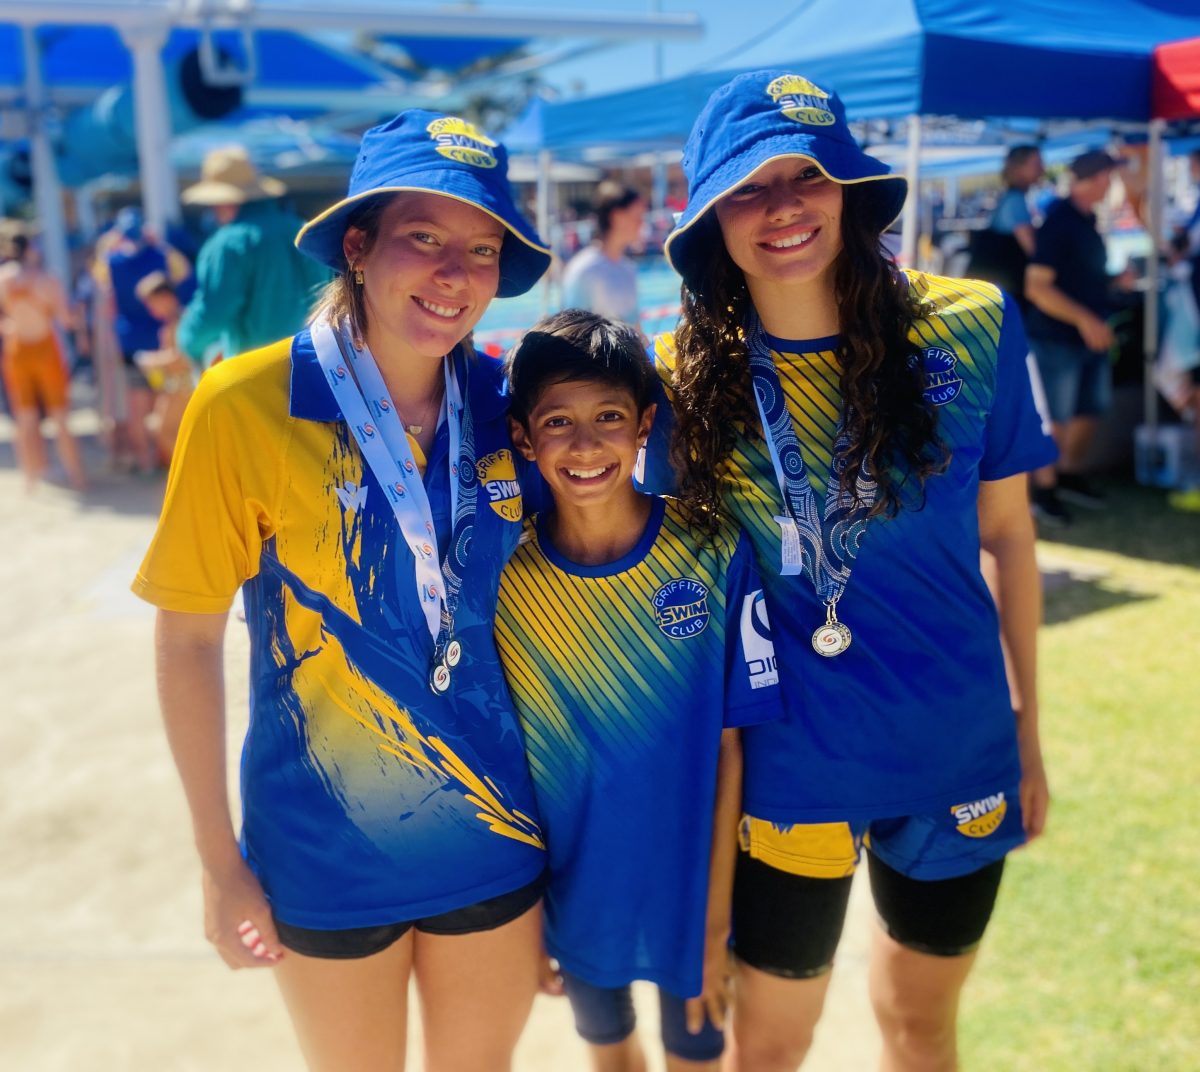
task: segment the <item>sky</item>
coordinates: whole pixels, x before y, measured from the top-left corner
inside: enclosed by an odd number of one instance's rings
[[[658,0],[663,14],[697,14],[704,25],[704,36],[696,42],[678,43],[667,42],[662,45],[664,77],[681,75],[726,56],[740,46],[759,37],[794,8],[794,3],[775,3],[764,0]],[[591,55],[545,69],[543,78],[569,96],[609,92],[647,83],[654,78],[654,44],[642,42],[608,47]],[[649,14],[655,9],[654,0],[581,0],[566,4],[558,0],[476,0],[480,8],[538,10],[576,13],[621,14]]]

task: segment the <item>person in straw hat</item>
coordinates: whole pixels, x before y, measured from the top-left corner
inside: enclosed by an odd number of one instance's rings
[[[412,109],[365,133],[346,196],[299,230],[296,246],[335,275],[310,324],[293,337],[205,371],[182,422],[158,529],[132,588],[158,608],[157,649],[160,696],[168,737],[187,794],[203,870],[207,935],[230,967],[272,966],[312,1070],[403,1068],[410,976],[421,994],[428,1069],[506,1070],[538,985],[543,844],[523,744],[492,638],[499,573],[521,534],[522,501],[496,361],[476,356],[467,339],[493,297],[526,293],[550,265],[549,250],[513,205],[504,146],[459,117]],[[239,840],[230,817],[225,780],[221,635],[237,588],[243,587],[251,648],[251,713],[241,764],[243,819]]]
[[[693,126],[683,158],[690,199],[664,250],[683,281],[680,329],[655,343],[661,373],[673,396],[673,458],[681,473],[679,490],[700,525],[728,514],[749,534],[762,575],[785,708],[784,718],[744,730],[744,812],[733,902],[736,967],[733,1070],[782,1072],[800,1067],[821,1009],[859,855],[867,846],[871,886],[882,923],[871,950],[871,994],[883,1041],[883,1068],[898,1070],[955,1069],[957,1000],[990,916],[1007,852],[1041,833],[1049,799],[1039,743],[1035,671],[1040,592],[1025,474],[1055,456],[1035,407],[1023,330],[1012,300],[990,284],[897,269],[879,241],[905,204],[907,181],[859,149],[834,90],[792,72],[747,72],[716,90]],[[667,443],[656,428],[645,469],[650,486],[666,478]],[[981,545],[998,561],[1000,615],[980,572]],[[1011,657],[1013,694],[1006,680],[1001,633]]]
[[[279,180],[259,174],[243,146],[234,145],[213,149],[203,160],[200,181],[182,192],[183,203],[210,208],[220,226],[200,250],[196,267],[197,287],[178,325],[177,344],[181,352],[199,364],[211,350],[225,357],[248,351],[293,334],[303,325],[319,288],[329,279],[329,273],[294,248],[293,237],[303,221],[284,208],[280,200],[287,187]]]

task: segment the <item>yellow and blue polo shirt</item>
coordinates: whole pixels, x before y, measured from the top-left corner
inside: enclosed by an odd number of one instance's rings
[[[474,428],[479,488],[473,540],[455,626],[465,651],[446,696],[434,695],[428,684],[432,643],[415,589],[412,553],[380,488],[343,420],[305,331],[294,338],[222,363],[205,373],[184,417],[158,528],[132,589],[167,611],[223,613],[243,586],[251,650],[250,722],[242,758],[243,850],[280,919],[296,926],[325,929],[365,927],[440,914],[511,891],[536,879],[546,864],[521,737],[496,652],[492,628],[500,571],[520,538],[521,494],[507,433],[498,367],[488,359],[457,357],[458,376]],[[440,541],[449,535],[448,433],[442,424],[423,475]]]
[[[597,567],[570,562],[556,549],[548,535],[544,513],[526,524],[526,539],[503,571],[496,627],[500,654],[521,722],[549,853],[550,875],[545,900],[547,947],[567,971],[599,987],[618,987],[645,978],[682,997],[700,993],[718,749],[722,730],[780,716],[778,673],[751,546],[730,524],[708,544],[695,537],[674,501],[655,498],[643,537],[623,558]]]
[[[895,518],[871,519],[837,615],[853,631],[853,645],[833,659],[812,650],[810,635],[825,619],[825,610],[807,576],[781,576],[781,530],[775,518],[786,513],[761,428],[741,429],[719,476],[726,509],[752,541],[769,608],[786,709],[784,719],[745,731],[745,811],[782,825],[921,814],[981,798],[1020,778],[1014,719],[1009,703],[995,607],[981,574],[977,504],[980,482],[1002,479],[1052,462],[1056,450],[1035,407],[1025,336],[1014,304],[992,285],[906,271],[907,285],[931,308],[911,332],[912,357],[924,366],[926,401],[936,410],[939,434],[952,453],[948,471],[927,481],[923,503],[909,500]],[[821,503],[829,475],[841,402],[836,339],[769,341],[811,478]],[[655,491],[671,484],[666,454],[670,420],[659,420],[647,451],[646,486]],[[668,386],[674,359],[673,340],[665,335],[656,341],[656,361]]]

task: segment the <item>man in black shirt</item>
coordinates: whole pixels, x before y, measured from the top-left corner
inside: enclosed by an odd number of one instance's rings
[[[1033,501],[1036,516],[1049,524],[1066,524],[1070,517],[1059,496],[1092,508],[1103,506],[1102,494],[1080,470],[1099,417],[1107,410],[1111,397],[1111,368],[1109,354],[1115,340],[1107,319],[1112,312],[1105,243],[1096,228],[1095,209],[1109,192],[1113,170],[1125,163],[1099,149],[1077,156],[1070,166],[1072,178],[1068,197],[1053,203],[1037,233],[1035,249],[1025,275],[1025,294],[1030,304],[1027,329],[1040,374],[1060,456],[1058,467],[1039,470],[1034,476]]]

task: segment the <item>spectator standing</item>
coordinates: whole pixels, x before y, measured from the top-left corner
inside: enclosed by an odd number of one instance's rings
[[[1095,210],[1109,192],[1113,171],[1124,162],[1102,150],[1091,150],[1077,157],[1070,165],[1071,179],[1068,195],[1049,206],[1025,279],[1025,295],[1029,302],[1028,333],[1045,391],[1047,407],[1060,453],[1059,465],[1038,470],[1034,475],[1033,508],[1040,521],[1054,525],[1068,524],[1071,516],[1062,499],[1093,509],[1103,507],[1103,493],[1081,470],[1099,418],[1108,409],[1111,399],[1111,367],[1109,353],[1116,340],[1107,319],[1113,311],[1111,293],[1114,281],[1108,276],[1106,246],[1096,227]]]
[[[596,240],[573,257],[568,264],[563,280],[563,305],[568,308],[580,308],[636,326],[638,322],[637,267],[628,255],[628,250],[639,243],[646,212],[645,202],[638,190],[607,180],[599,184],[593,203],[598,231]]]
[[[137,286],[137,295],[160,325],[158,350],[139,352],[138,364],[155,393],[154,409],[155,440],[160,463],[165,466],[170,464],[183,413],[192,392],[192,365],[179,352],[175,344],[175,336],[182,309],[177,293],[166,274],[157,271],[142,279]]]
[[[1039,149],[1033,145],[1018,145],[1008,149],[1001,175],[1005,189],[997,204],[987,228],[973,233],[968,275],[995,283],[1016,298],[1024,311],[1026,307],[1024,295],[1024,272],[1035,248],[1034,220],[1028,204],[1028,192],[1043,175],[1045,169]]]
[[[59,456],[71,485],[80,492],[85,489],[86,481],[78,447],[67,425],[69,379],[59,336],[70,325],[65,292],[59,281],[42,270],[27,236],[18,234],[11,239],[11,260],[0,269],[0,312],[3,340],[2,371],[7,398],[17,430],[16,452],[29,491],[35,487],[47,467],[40,425],[43,410],[55,424]]]
[[[184,203],[211,208],[220,226],[201,248],[197,261],[197,287],[179,322],[176,339],[181,353],[201,364],[213,347],[223,357],[244,353],[293,334],[304,325],[319,290],[329,279],[329,272],[294,248],[294,238],[305,222],[284,208],[280,202],[287,186],[272,177],[259,175],[243,146],[233,145],[212,150],[202,164],[201,181],[182,192]]]
[[[160,324],[138,296],[137,287],[146,276],[160,272],[178,285],[189,279],[192,270],[185,257],[157,241],[146,229],[141,211],[134,207],[125,207],[118,213],[114,226],[117,238],[103,259],[104,279],[111,294],[114,328],[121,355],[126,391],[127,434],[135,468],[142,473],[153,473],[158,467],[158,454],[145,423],[154,406],[154,394],[136,359],[138,352],[158,350]]]

